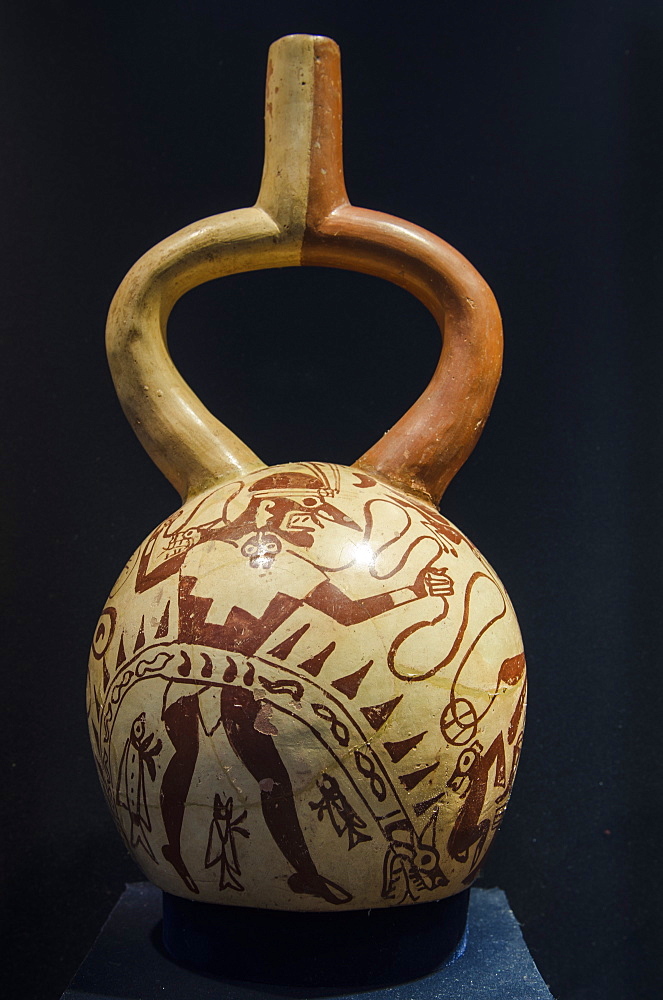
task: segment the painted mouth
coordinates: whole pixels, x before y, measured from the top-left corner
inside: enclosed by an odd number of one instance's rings
[[[304,512],[290,511],[282,523],[282,528],[291,532],[291,530],[313,532],[315,528],[315,523],[309,512]]]

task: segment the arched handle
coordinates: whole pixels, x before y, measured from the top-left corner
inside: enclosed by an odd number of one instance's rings
[[[474,268],[448,244],[417,226],[389,216],[350,206],[345,190],[342,166],[340,54],[334,41],[314,36],[297,35],[279,39],[270,49],[267,78],[265,165],[257,206],[201,220],[159,244],[137,262],[118,289],[109,313],[107,336],[109,362],[123,409],[149,454],[184,497],[192,496],[214,483],[264,467],[258,457],[204,407],[175,369],[166,346],[166,321],[175,302],[188,290],[210,279],[247,270],[296,265],[330,266],[364,272],[390,280],[416,295],[437,319],[444,340],[440,361],[428,387],[405,415],[355,464],[436,502],[474,447],[487,417],[501,372],[501,323],[494,297]]]

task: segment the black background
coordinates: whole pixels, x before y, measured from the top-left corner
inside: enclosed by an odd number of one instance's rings
[[[438,233],[468,257],[492,285],[503,312],[506,342],[504,375],[491,418],[473,456],[448,490],[441,509],[471,537],[501,575],[520,617],[530,669],[530,710],[521,767],[509,810],[482,881],[505,889],[538,965],[558,1000],[602,1000],[659,997],[662,962],[658,844],[662,819],[660,766],[661,414],[661,273],[663,154],[663,5],[642,0],[407,4],[156,2],[100,4],[45,2],[5,5],[0,17],[0,70],[3,339],[4,514],[3,748],[4,980],[22,999],[59,997],[126,881],[141,877],[121,846],[97,785],[84,722],[84,675],[89,640],[111,584],[133,549],[179,500],[142,451],[118,407],[104,359],[103,330],[109,300],[127,269],[149,246],[195,219],[254,202],[261,172],[264,69],[269,42],[294,30],[332,35],[343,52],[347,186],[353,203],[401,216]],[[234,276],[193,291],[176,306],[170,324],[172,355],[203,400],[268,463],[308,458],[351,463],[407,408],[425,386],[440,350],[436,325],[417,300],[377,279],[332,270],[296,269]]]

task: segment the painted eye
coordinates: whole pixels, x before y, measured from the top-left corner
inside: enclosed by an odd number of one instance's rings
[[[308,497],[301,500],[303,506],[312,507],[320,505],[321,501],[317,498],[313,497]]]

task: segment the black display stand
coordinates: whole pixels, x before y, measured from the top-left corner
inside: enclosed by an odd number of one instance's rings
[[[198,972],[242,981],[293,986],[325,986],[356,990],[368,989],[421,978],[455,957],[464,946],[470,890],[440,901],[415,906],[318,913],[267,910],[198,902],[163,893],[163,948],[173,960]]]
[[[217,969],[250,972],[250,978],[195,972],[169,958],[162,943],[164,925],[171,944],[192,959],[211,960],[205,940],[210,925],[204,904],[192,903],[193,915],[166,895],[162,922],[162,893],[147,882],[128,885],[62,1000],[261,1000],[330,998],[391,1000],[552,1000],[531,958],[503,891],[496,889],[470,891],[467,931],[445,962],[433,969],[435,927],[441,932],[439,955],[448,949],[454,929],[463,924],[464,894],[449,908],[440,903],[397,910],[355,914],[294,914],[213,906],[217,947],[212,960]],[[272,967],[273,978],[260,984]]]

